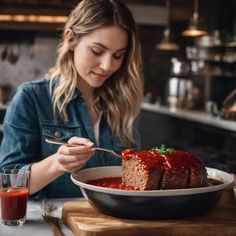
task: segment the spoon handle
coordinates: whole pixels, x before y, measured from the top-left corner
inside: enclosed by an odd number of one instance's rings
[[[77,144],[70,144],[66,142],[60,140],[56,140],[51,138],[46,137],[48,138],[45,138],[45,140],[47,143],[61,145],[65,145],[71,147],[76,147],[79,145]],[[93,149],[98,151],[102,151],[110,153],[116,156],[121,158],[122,156],[114,151],[112,150],[98,147],[94,147]]]
[[[47,143],[61,145],[66,145],[70,147],[76,147],[79,145],[75,144],[70,144],[66,142],[60,140],[56,140],[51,138],[46,137],[48,138],[45,138],[45,140]]]
[[[95,150],[107,152],[112,154],[116,156],[121,158],[122,156],[114,151],[109,149],[108,149],[97,147],[92,148]]]

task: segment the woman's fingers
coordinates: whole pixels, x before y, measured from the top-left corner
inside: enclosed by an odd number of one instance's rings
[[[70,172],[70,173],[75,171],[81,169],[91,157],[93,155],[75,155],[77,156],[70,155],[66,155],[60,154],[58,153],[56,157],[57,162],[59,165],[59,169],[66,172]]]
[[[65,145],[63,145],[59,147],[58,152],[58,153],[66,155],[82,154],[88,154],[92,152],[93,152],[92,148],[87,146],[83,146],[81,145],[77,147],[69,147]]]
[[[86,160],[89,160],[91,158],[92,154],[87,154],[73,155],[69,155],[59,154],[57,158],[59,163],[64,165],[66,165],[64,164],[76,162],[84,160],[88,161]]]
[[[79,137],[73,137],[69,139],[68,142],[70,144],[74,144],[83,145],[89,147],[91,147],[95,144],[93,143],[88,139]]]
[[[69,162],[62,164],[64,171],[69,172],[70,172],[70,173],[80,169],[85,165],[89,158],[88,159],[84,158],[85,159],[81,159],[77,161],[71,162]]]
[[[92,156],[94,154],[94,150],[92,148],[94,144],[88,139],[77,137],[73,137],[67,142],[70,144],[74,144],[78,145],[73,147],[66,145],[64,145],[60,146],[57,152],[57,162],[59,163],[60,169],[64,169],[62,170],[70,173],[75,171],[81,169]]]

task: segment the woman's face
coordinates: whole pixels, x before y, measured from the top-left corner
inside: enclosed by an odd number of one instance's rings
[[[82,37],[74,49],[74,61],[75,67],[80,78],[87,82],[91,87],[96,88],[100,87],[110,76],[120,68],[124,59],[125,53],[127,49],[128,39],[127,33],[121,28],[117,26],[110,26],[97,29],[86,35]]]

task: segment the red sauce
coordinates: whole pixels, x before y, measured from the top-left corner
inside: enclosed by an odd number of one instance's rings
[[[165,168],[170,171],[180,170],[184,170],[194,168],[200,168],[201,166],[201,161],[192,154],[182,151],[175,151],[175,153],[171,155],[165,155],[166,163]]]
[[[122,181],[121,177],[108,177],[106,178],[102,178],[88,181],[85,183],[89,184],[102,187],[117,189],[130,190],[140,190],[137,188],[133,188],[135,187],[125,185]],[[206,187],[211,186],[222,184],[224,183],[220,181],[215,179],[209,178],[208,177]]]
[[[125,160],[129,160],[130,158],[134,158],[138,160],[143,166],[146,170],[151,171],[155,169],[156,169],[160,172],[162,172],[165,170],[172,171],[179,170],[183,170],[193,168],[200,168],[202,164],[200,160],[192,154],[182,151],[176,151],[172,154],[166,155],[161,154],[157,151],[140,151],[136,152],[131,149],[128,151],[125,150],[122,154],[123,159]]]
[[[121,183],[121,178],[119,177],[113,177],[111,178],[104,178],[92,180],[87,182],[89,184],[98,186],[103,187],[108,187],[113,188],[111,187],[115,186],[115,188],[119,188],[119,187]]]
[[[102,178],[88,181],[85,183],[97,186],[111,188],[115,189],[132,190],[140,190],[132,186],[125,185],[122,181],[121,177],[109,177],[107,178]]]
[[[1,204],[1,209],[2,219],[5,220],[15,220],[24,218],[24,217],[26,213],[26,209],[29,191],[28,189],[22,187],[18,187],[16,188],[10,188],[4,189],[4,192],[0,192]]]

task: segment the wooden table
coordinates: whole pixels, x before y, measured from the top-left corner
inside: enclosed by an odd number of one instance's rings
[[[203,235],[212,236],[236,236],[236,202],[234,197],[232,188],[224,191],[223,195],[217,205],[206,215],[199,217],[181,220],[157,220],[151,221],[133,220],[121,219],[101,214],[96,210],[86,201],[76,201],[66,202],[63,207],[62,216],[63,222],[71,229],[75,236],[126,236],[150,236],[154,235],[167,236],[205,236]]]

